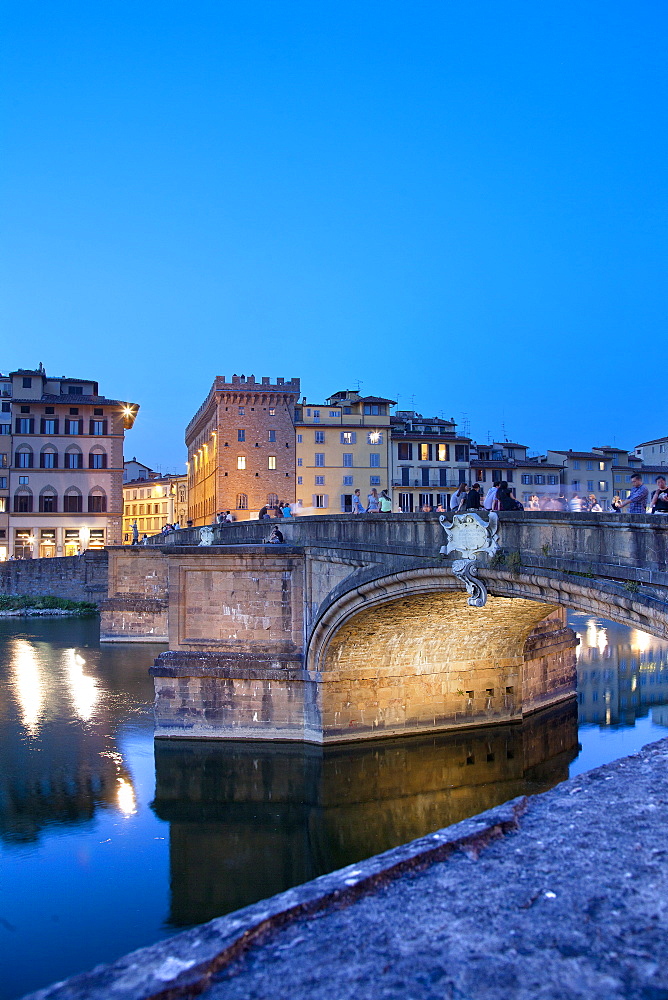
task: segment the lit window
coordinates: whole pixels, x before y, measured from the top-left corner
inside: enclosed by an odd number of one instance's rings
[[[237,456],[237,470],[246,470],[246,456]]]
[[[444,443],[440,443],[436,446],[437,448],[437,460],[442,462],[449,460],[449,445]]]
[[[351,445],[356,443],[356,432],[341,432],[340,437],[340,443],[346,445]]]
[[[372,431],[367,434],[367,443],[374,445],[382,444],[382,433],[378,431]]]
[[[606,467],[605,464],[605,462],[599,462],[599,471],[604,472]]]
[[[270,456],[272,455],[268,456],[268,469],[271,470],[275,470],[276,468],[276,456]]]
[[[270,416],[275,416],[276,413],[276,409],[274,408],[269,408],[269,412],[268,410]]]
[[[607,481],[599,481],[598,487],[600,492],[606,492],[608,489],[608,485]]]
[[[420,443],[418,447],[419,447],[419,461],[430,461],[432,458],[432,447],[431,443]]]

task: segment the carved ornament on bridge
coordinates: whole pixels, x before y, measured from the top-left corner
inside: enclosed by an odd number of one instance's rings
[[[452,570],[456,577],[463,582],[469,595],[468,604],[474,607],[483,607],[487,599],[487,590],[483,582],[477,578],[476,556],[480,554],[494,555],[498,549],[498,515],[494,512],[490,512],[487,521],[472,510],[462,514],[454,514],[451,522],[442,514],[439,519],[447,537],[447,544],[440,549],[441,555],[447,555],[453,552],[459,552],[462,557],[453,561]]]
[[[213,527],[209,526],[205,526],[200,528],[200,537],[199,546],[209,546],[213,544],[214,535],[214,531]]]

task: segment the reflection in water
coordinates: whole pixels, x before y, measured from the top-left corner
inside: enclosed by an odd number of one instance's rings
[[[38,732],[40,719],[44,706],[44,685],[36,652],[35,646],[25,639],[17,638],[14,642],[10,651],[11,661],[11,674],[14,696],[20,709],[21,721],[29,736],[34,736]]]
[[[606,726],[632,725],[651,711],[652,721],[659,725],[665,725],[665,708],[658,709],[668,703],[668,642],[654,637],[642,631],[579,613],[573,613],[569,619],[581,642],[577,650],[578,664],[579,723],[595,723]]]
[[[197,923],[245,905],[299,883],[433,831],[519,795],[544,791],[568,776],[568,764],[577,754],[577,708],[573,701],[535,715],[523,723],[476,730],[324,748],[204,741],[156,741],[156,796],[153,807],[159,817],[170,821],[171,923],[177,925]]]
[[[132,693],[140,684],[145,704],[153,693],[144,665],[140,679],[131,676],[132,659],[124,669],[121,650],[104,650],[97,647],[97,620],[31,621],[29,633],[16,624],[2,623],[0,634],[0,683],[6,678],[9,696],[0,707],[0,839],[8,844],[24,844],[36,841],[44,827],[69,826],[90,821],[98,808],[114,808],[127,817],[136,811],[134,783],[116,742],[116,730],[132,713]]]

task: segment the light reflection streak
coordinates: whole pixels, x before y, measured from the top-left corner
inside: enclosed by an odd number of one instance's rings
[[[90,721],[99,696],[98,684],[96,678],[83,674],[83,667],[86,662],[73,648],[63,651],[66,665],[66,677],[74,710],[81,720],[86,722]]]
[[[118,785],[116,796],[118,807],[126,818],[137,812],[135,792],[132,785],[126,778],[117,777]]]
[[[22,724],[30,736],[36,736],[40,729],[40,721],[43,714],[45,697],[44,682],[38,658],[34,646],[25,639],[17,638],[13,644],[11,667],[14,692],[20,711]]]

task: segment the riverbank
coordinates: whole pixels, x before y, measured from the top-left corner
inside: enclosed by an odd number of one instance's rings
[[[57,597],[50,595],[24,596],[16,596],[0,595],[0,618],[15,617],[52,616],[87,616],[97,614],[98,610],[94,603],[85,601],[76,601]]]
[[[416,841],[318,879],[134,953],[117,962],[30,995],[35,1000],[101,1000],[112,994],[119,1000],[199,996],[209,1000],[259,1000],[266,997],[353,1000],[360,998],[490,1000],[530,1000],[559,997],[568,1000],[659,1000],[668,994],[668,848],[664,845],[668,814],[668,740],[662,740],[633,755],[583,774],[541,795],[516,800]]]

